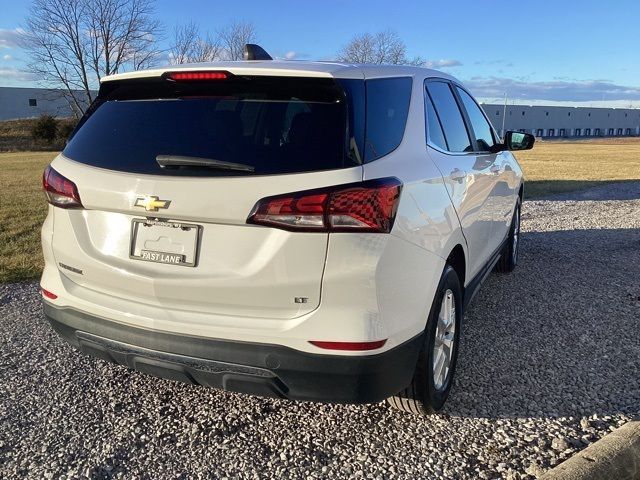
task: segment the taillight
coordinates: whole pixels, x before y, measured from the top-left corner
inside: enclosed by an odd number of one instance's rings
[[[200,81],[223,80],[230,78],[232,74],[222,71],[186,71],[182,72],[169,72],[164,74],[164,77],[176,81]]]
[[[50,166],[47,166],[43,174],[43,188],[48,200],[52,205],[63,208],[82,208],[82,204],[75,183],[64,177]]]
[[[264,198],[255,205],[247,220],[247,223],[269,226],[287,230],[323,232],[360,232],[389,233],[393,226],[402,187],[402,183],[396,178],[384,178],[320,189],[311,190]]]

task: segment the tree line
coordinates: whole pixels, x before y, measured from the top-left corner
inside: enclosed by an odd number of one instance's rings
[[[242,60],[244,44],[258,42],[257,30],[251,22],[236,21],[213,31],[201,31],[199,25],[193,22],[175,26],[169,34],[169,46],[166,50],[160,47],[161,42],[167,39],[167,32],[156,16],[154,0],[32,0],[21,45],[29,55],[28,69],[44,84],[62,90],[73,111],[82,114],[93,100],[95,91],[102,77],[120,72],[147,68],[160,64],[178,64],[225,60]],[[409,59],[406,55],[406,45],[395,31],[387,30],[376,33],[356,34],[336,55],[337,60],[350,63],[399,64],[423,65],[425,61],[419,57]]]

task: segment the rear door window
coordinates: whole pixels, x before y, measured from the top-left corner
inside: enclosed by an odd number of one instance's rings
[[[365,162],[369,162],[386,155],[397,148],[403,139],[411,96],[412,81],[410,77],[366,80],[366,126],[365,149]]]
[[[457,90],[468,116],[475,135],[478,151],[489,152],[496,142],[493,133],[492,128],[480,108],[472,97],[467,92],[460,88],[456,87]]]
[[[333,79],[242,76],[221,81],[197,82],[176,82],[160,79],[149,79],[134,81],[104,82],[97,101],[62,153],[70,159],[101,168],[140,174],[205,176],[295,173],[350,167],[357,164],[348,153],[347,95]],[[155,159],[159,156],[184,157],[216,160],[248,166],[254,170],[229,170],[199,166],[160,167]]]
[[[473,152],[474,150],[460,110],[448,83],[437,81],[429,81],[427,84],[427,91],[433,103],[442,127],[446,140],[449,152]]]

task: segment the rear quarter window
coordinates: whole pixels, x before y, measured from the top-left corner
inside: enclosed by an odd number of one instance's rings
[[[461,112],[448,83],[439,81],[429,81],[427,84],[427,91],[433,103],[445,137],[449,152],[470,152],[474,151]]]
[[[397,148],[401,142],[404,134],[408,114],[412,85],[412,80],[409,76],[399,78],[390,78],[366,80],[366,115],[365,162],[370,162],[388,154]]]

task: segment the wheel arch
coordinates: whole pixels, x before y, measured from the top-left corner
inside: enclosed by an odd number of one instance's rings
[[[460,285],[464,291],[464,287],[466,279],[466,261],[465,252],[461,244],[457,244],[452,250],[448,256],[447,261],[453,268],[456,272],[460,281]]]

